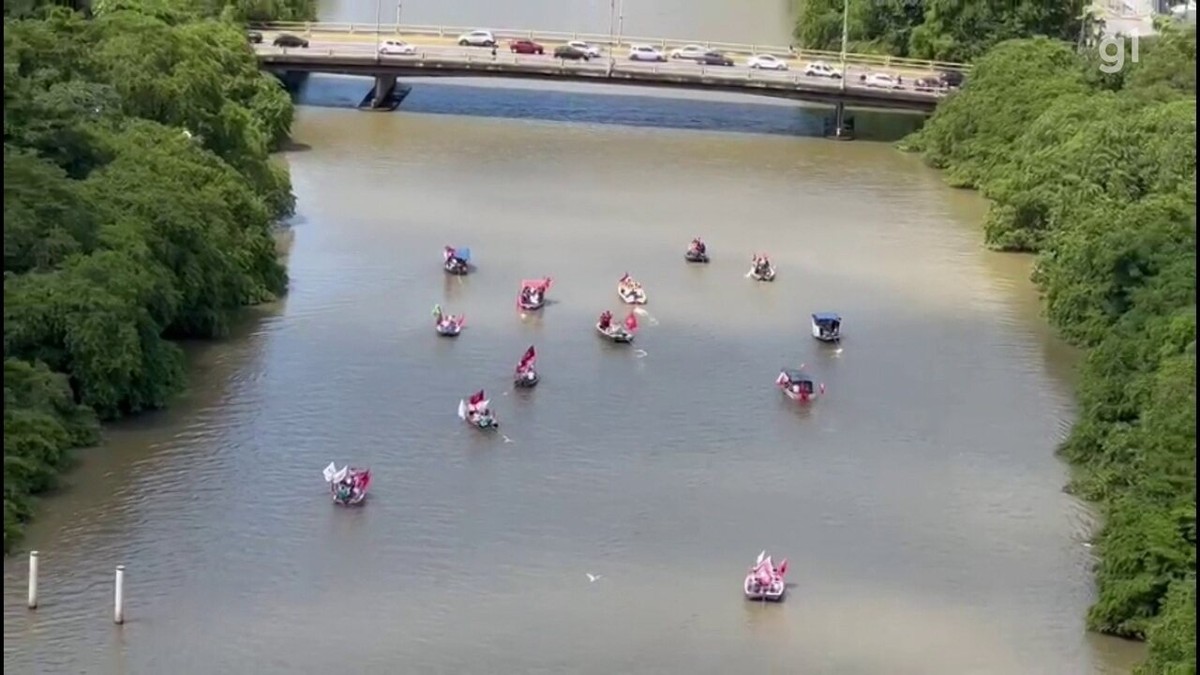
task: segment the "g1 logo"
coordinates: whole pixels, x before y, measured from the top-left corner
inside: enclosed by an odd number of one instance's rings
[[[1137,63],[1139,59],[1139,39],[1136,34],[1128,37],[1117,35],[1107,35],[1100,38],[1097,44],[1098,53],[1101,61],[1100,70],[1107,74],[1113,74],[1121,71],[1124,67],[1126,59],[1126,44],[1129,43],[1129,57],[1132,63]]]

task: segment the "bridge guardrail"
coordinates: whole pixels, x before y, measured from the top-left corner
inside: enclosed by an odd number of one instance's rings
[[[432,55],[419,51],[413,56],[388,55],[331,49],[291,49],[279,47],[266,47],[258,50],[258,55],[288,57],[299,62],[320,63],[326,59],[338,59],[342,64],[365,65],[384,63],[400,65],[407,64],[431,71],[460,68],[485,72],[527,72],[564,74],[586,74],[608,79],[617,74],[624,78],[651,75],[663,77],[670,81],[683,81],[696,78],[724,83],[745,82],[753,89],[787,87],[799,87],[803,84],[832,92],[843,90],[891,92],[906,100],[937,101],[945,95],[946,91],[917,89],[910,86],[897,86],[884,90],[853,81],[838,81],[807,78],[795,71],[732,71],[726,67],[699,66],[695,69],[682,69],[678,64],[644,63],[633,65],[617,61],[587,62],[559,59],[533,59],[516,55],[499,55],[494,58],[489,55]]]
[[[627,47],[632,44],[650,44],[665,49],[679,47],[689,44],[698,44],[712,49],[741,54],[770,54],[802,61],[841,62],[842,52],[823,50],[794,49],[787,46],[624,36],[617,37],[606,34],[506,29],[491,29],[497,40],[514,39],[526,39],[550,42],[563,42],[578,40],[604,45],[612,44],[617,47]],[[301,33],[311,38],[314,34],[422,36],[452,39],[464,33],[484,29],[455,26],[436,26],[384,23],[308,22],[272,22],[254,25],[261,30]],[[927,60],[876,54],[846,53],[845,64],[884,69],[899,69],[930,72],[937,70],[968,72],[972,66],[968,64]]]

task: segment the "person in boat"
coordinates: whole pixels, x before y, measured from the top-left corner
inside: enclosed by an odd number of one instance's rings
[[[702,254],[706,253],[706,246],[703,241],[699,238],[692,239],[691,247],[693,251],[697,254]]]
[[[534,302],[533,297],[533,290],[527,287],[524,287],[521,292],[521,299],[522,303],[527,304],[531,304]]]
[[[770,264],[769,259],[765,256],[756,256],[755,261],[755,273],[762,277],[770,273]]]
[[[611,326],[612,316],[611,312],[605,310],[600,316],[599,321],[599,325],[600,329],[605,331],[609,330]]]

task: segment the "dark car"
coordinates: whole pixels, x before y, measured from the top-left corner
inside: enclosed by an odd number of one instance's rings
[[[292,48],[308,48],[309,44],[308,40],[301,38],[297,36],[285,33],[277,36],[273,41],[273,45],[277,47]]]
[[[942,86],[949,88],[958,88],[962,86],[966,75],[959,71],[941,71],[937,74],[941,82]]]
[[[587,53],[580,49],[569,45],[561,45],[554,50],[553,57],[568,60],[581,60],[588,61],[590,57]]]
[[[544,46],[527,39],[518,39],[510,42],[510,52],[518,54],[544,54]]]
[[[263,36],[261,32],[255,31],[247,31],[247,39],[250,43],[255,44],[261,44],[263,41]]]
[[[696,63],[703,65],[716,66],[734,66],[733,60],[719,52],[711,51],[703,54],[695,58]]]

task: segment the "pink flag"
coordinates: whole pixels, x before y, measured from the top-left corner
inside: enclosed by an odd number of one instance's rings
[[[475,406],[484,401],[485,399],[485,392],[481,389],[476,393],[471,396],[468,402],[471,406]]]
[[[517,367],[518,372],[522,372],[527,370],[533,366],[536,360],[536,354],[534,346],[530,346],[523,356]]]
[[[638,323],[635,314],[631,312],[627,317],[625,321],[625,326],[630,333],[635,332],[638,328]]]
[[[784,559],[777,570],[777,574],[780,579],[786,574],[788,566],[788,560]]]
[[[787,384],[789,381],[787,374],[782,371],[778,377],[777,376],[776,384],[781,386]]]

